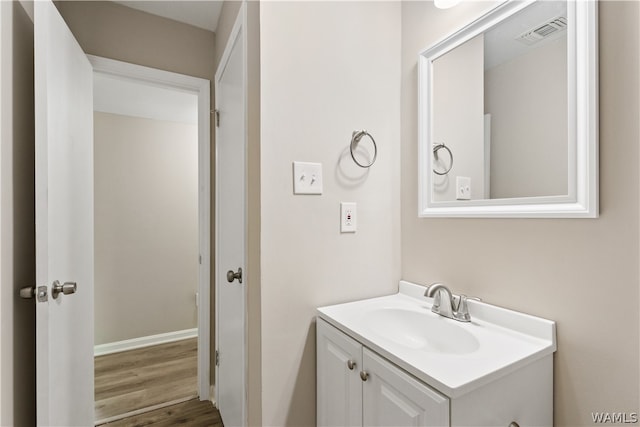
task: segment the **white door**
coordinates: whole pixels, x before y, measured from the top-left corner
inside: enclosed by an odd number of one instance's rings
[[[356,426],[362,426],[362,381],[359,374],[362,368],[362,345],[341,332],[323,320],[317,319],[317,426],[333,426],[337,427]]]
[[[401,427],[405,426],[438,427],[449,426],[449,399],[364,347],[363,352],[363,366],[368,375],[363,385],[363,420],[365,426],[392,426]]]
[[[93,134],[92,67],[51,1],[34,1],[36,170],[36,282],[38,286],[46,288],[46,297],[36,299],[37,426],[91,426],[94,421],[93,316]],[[77,292],[56,295],[52,285],[56,280],[65,285],[65,293],[73,290],[72,282],[77,284]]]
[[[216,107],[217,111],[216,156],[216,273],[216,348],[218,362],[216,368],[216,400],[224,425],[230,427],[245,425],[245,300],[247,282],[245,266],[246,204],[245,176],[246,170],[245,82],[244,71],[245,66],[244,33],[241,26],[243,13],[241,9],[216,75]]]

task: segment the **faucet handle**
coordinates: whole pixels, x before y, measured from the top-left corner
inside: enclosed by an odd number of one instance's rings
[[[464,295],[460,295],[460,298],[462,298],[466,301],[465,302],[468,300],[472,300],[480,302],[482,301],[482,299],[478,297],[471,297]]]
[[[468,311],[468,307],[467,300],[471,299],[472,300],[481,301],[481,299],[476,297],[468,297],[462,293],[459,298],[458,308],[455,314],[457,319],[461,321],[470,322],[470,316]]]

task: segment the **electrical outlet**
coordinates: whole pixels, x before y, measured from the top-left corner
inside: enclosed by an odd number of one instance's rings
[[[471,178],[467,177],[457,176],[456,179],[456,200],[471,200]]]
[[[323,189],[322,168],[322,164],[318,163],[302,162],[294,161],[293,166],[294,194],[322,194]]]
[[[342,202],[340,212],[341,210],[341,233],[352,233],[356,232],[357,228],[357,220],[356,203],[350,202]]]

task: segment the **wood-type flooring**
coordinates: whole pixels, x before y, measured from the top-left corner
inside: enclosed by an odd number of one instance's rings
[[[141,427],[145,426],[160,427],[172,427],[178,425],[182,425],[192,427],[224,427],[218,412],[210,401],[200,401],[194,399],[186,402],[174,405],[139,415],[112,422],[104,425],[108,427]]]
[[[159,426],[180,424],[192,426],[222,426],[219,414],[210,402],[200,402],[197,398],[197,338],[95,357],[95,418],[98,425],[121,426]],[[115,421],[123,417],[127,418]]]

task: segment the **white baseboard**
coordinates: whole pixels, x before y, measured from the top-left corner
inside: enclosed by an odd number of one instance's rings
[[[109,343],[102,344],[94,346],[94,356],[98,356],[125,351],[166,343],[197,337],[198,335],[198,329],[196,328],[183,330],[142,337]]]

